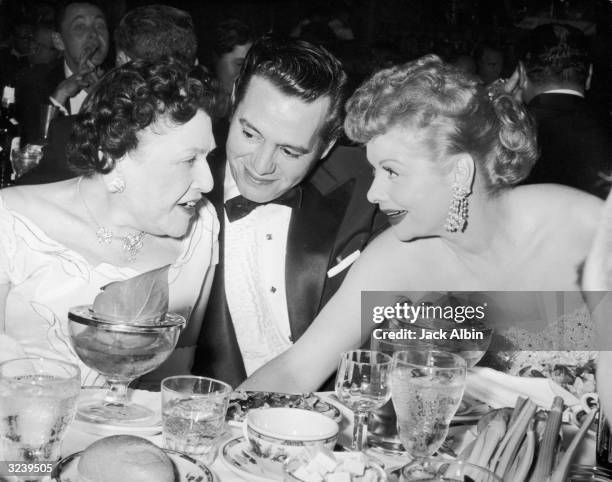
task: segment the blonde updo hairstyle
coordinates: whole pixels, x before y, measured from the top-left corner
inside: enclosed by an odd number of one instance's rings
[[[474,159],[476,170],[486,191],[492,194],[518,183],[527,177],[538,156],[534,124],[524,108],[509,95],[488,90],[476,79],[449,64],[444,63],[436,55],[428,55],[414,61],[379,71],[358,88],[348,102],[345,129],[348,136],[356,142],[365,143],[397,126],[420,130],[437,160],[442,160],[451,155],[468,152]]]

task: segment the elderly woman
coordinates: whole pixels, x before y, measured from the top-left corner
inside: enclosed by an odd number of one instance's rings
[[[387,214],[391,227],[372,242],[353,266],[339,290],[296,344],[257,372],[243,384],[243,388],[303,392],[317,389],[336,367],[341,352],[359,346],[370,333],[360,323],[360,296],[362,291],[577,290],[577,268],[587,254],[601,210],[601,200],[570,188],[553,185],[514,186],[525,178],[537,157],[533,126],[523,109],[508,95],[489,94],[481,84],[434,56],[427,56],[413,62],[378,72],[357,90],[347,105],[346,132],[352,139],[366,144],[368,158],[374,169],[374,180],[367,197]]]
[[[218,222],[213,208],[203,196],[214,185],[206,158],[214,147],[210,113],[215,99],[207,79],[179,63],[169,60],[155,63],[138,61],[117,68],[104,77],[81,110],[69,148],[69,160],[78,177],[57,183],[10,188],[0,191],[0,331],[17,340],[26,353],[75,360],[67,335],[67,313],[70,306],[92,303],[101,286],[170,264],[170,310],[181,314],[188,320],[201,320],[207,300],[217,258]],[[189,373],[198,327],[189,322],[179,341],[178,348],[167,363],[173,373]],[[86,385],[101,383],[95,373],[81,365]]]

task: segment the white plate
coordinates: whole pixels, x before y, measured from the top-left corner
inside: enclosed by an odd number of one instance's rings
[[[129,425],[97,423],[82,419],[77,415],[73,423],[74,428],[84,432],[99,435],[114,435],[119,433],[124,434],[146,436],[150,436],[158,434],[162,432],[161,408],[160,393],[141,390],[129,390],[129,396],[131,401],[152,410],[154,414],[150,419],[139,423],[133,423]],[[79,403],[102,399],[105,393],[105,389],[97,388],[82,388],[79,397]]]
[[[220,450],[221,461],[233,472],[249,482],[260,482],[283,481],[283,476],[265,469],[258,462],[256,458],[251,454],[249,445],[245,438],[241,436],[231,439],[223,444]],[[379,473],[379,480],[386,480],[383,468],[371,462],[368,466],[376,469]],[[333,453],[338,457],[342,457],[343,452]]]
[[[174,464],[178,477],[177,482],[214,482],[215,479],[210,469],[200,462],[183,453],[168,450],[164,450]],[[61,460],[55,468],[52,477],[54,481],[61,482],[79,482],[82,480],[79,476],[78,471],[78,462],[82,452],[77,452]]]

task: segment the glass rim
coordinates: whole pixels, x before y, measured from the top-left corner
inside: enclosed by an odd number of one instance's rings
[[[220,380],[208,377],[199,376],[195,375],[176,375],[163,378],[160,384],[160,390],[164,390],[180,394],[184,392],[165,386],[165,383],[174,380],[183,379],[187,379],[203,381],[207,381],[215,383],[221,386],[222,390],[217,390],[212,392],[206,393],[194,393],[194,395],[200,395],[204,396],[215,395],[223,395],[232,393],[233,389],[229,384]]]
[[[0,372],[6,366],[12,363],[30,361],[35,361],[53,364],[75,371],[65,379],[59,380],[49,380],[50,383],[64,383],[72,378],[76,378],[80,381],[80,374],[81,376],[80,368],[77,364],[64,360],[47,357],[37,356],[27,356],[23,357],[15,358],[1,362],[0,363]],[[0,379],[4,378],[1,372],[0,374]]]
[[[404,476],[405,471],[412,468],[416,468],[429,465],[430,463],[432,466],[439,465],[448,464],[452,467],[454,465],[460,466],[472,469],[475,469],[481,473],[480,475],[485,475],[493,477],[493,482],[496,481],[502,482],[502,479],[493,472],[486,468],[479,465],[468,462],[458,459],[443,459],[435,457],[424,457],[426,458],[416,459],[403,466],[401,469],[402,476]],[[433,476],[439,475],[438,473]]]
[[[142,320],[138,323],[123,322],[114,320],[97,315],[93,312],[92,305],[79,305],[70,308],[68,312],[68,320],[83,325],[99,327],[108,331],[145,334],[146,333],[156,333],[163,330],[168,330],[178,327],[182,329],[186,326],[186,319],[177,313],[167,312],[164,316],[162,322],[156,322],[152,319],[146,320]]]
[[[465,359],[458,354],[442,350],[402,350],[398,351],[395,351],[393,355],[393,361],[394,365],[400,364],[418,367],[436,369],[454,370],[459,369],[463,369],[467,370],[467,363]],[[405,360],[401,360],[400,357],[404,354],[409,354],[411,353],[436,354],[444,355],[458,363],[460,365],[450,366],[431,366]]]
[[[393,360],[391,356],[381,351],[377,350],[358,349],[342,352],[340,356],[341,360],[346,359],[353,363],[365,365],[384,365],[392,363]],[[357,353],[368,353],[373,354],[377,357],[382,355],[383,361],[363,361],[351,360],[348,358],[349,354],[354,354]]]

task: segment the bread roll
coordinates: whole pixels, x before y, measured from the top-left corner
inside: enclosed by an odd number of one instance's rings
[[[78,472],[84,482],[116,482],[120,481],[139,482],[175,482],[175,472],[173,463],[164,451],[144,438],[130,435],[114,435],[99,440],[91,444],[81,455],[78,465]]]

